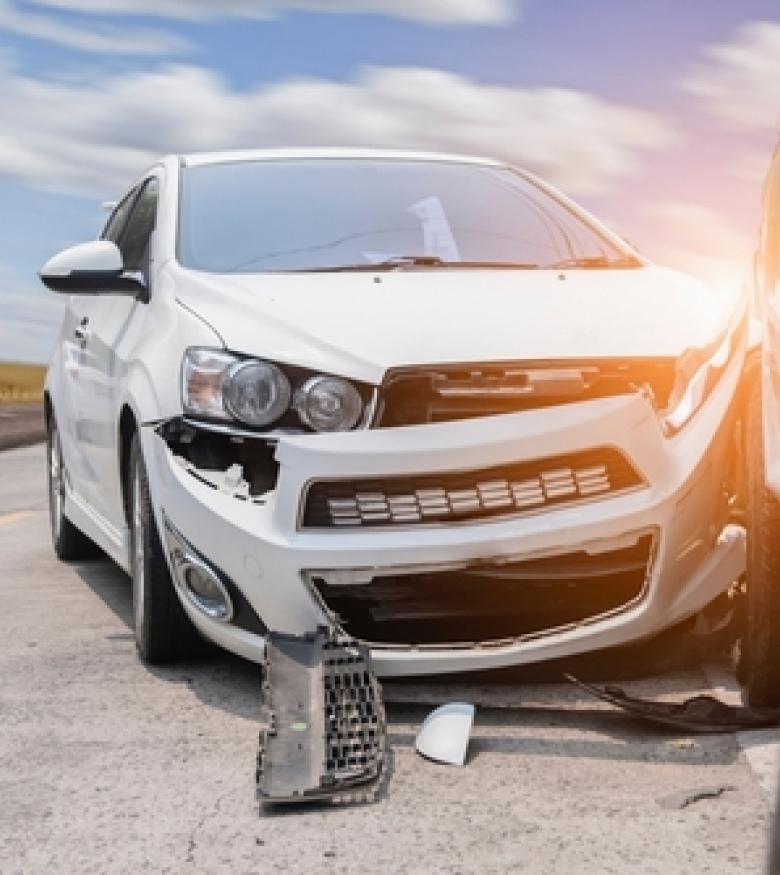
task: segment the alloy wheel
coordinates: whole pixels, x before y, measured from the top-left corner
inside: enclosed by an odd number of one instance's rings
[[[133,606],[136,638],[139,639],[141,634],[145,607],[145,559],[144,522],[141,493],[142,487],[141,466],[136,466],[133,485],[132,524],[132,542]]]
[[[52,532],[55,543],[59,538],[62,526],[62,518],[64,503],[65,484],[63,474],[62,456],[60,442],[56,424],[52,423],[49,447],[49,500],[50,516]]]

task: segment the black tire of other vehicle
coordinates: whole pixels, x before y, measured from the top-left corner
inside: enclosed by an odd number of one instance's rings
[[[133,611],[136,645],[140,657],[146,664],[162,664],[179,660],[191,655],[199,649],[200,638],[184,610],[174,589],[156,524],[150,497],[147,474],[138,436],[134,435],[131,445],[128,488],[130,516],[131,572],[133,583]]]
[[[762,418],[762,397],[761,370],[757,366],[750,375],[747,389],[746,422],[747,484],[746,496],[747,554],[747,585],[745,623],[741,647],[741,663],[739,671],[747,704],[756,707],[774,707],[780,705],[780,503],[765,486],[765,465]]]
[[[65,474],[60,439],[53,411],[47,420],[47,477],[50,525],[54,550],[57,557],[61,560],[70,561],[95,558],[101,555],[99,547],[86,535],[72,523],[64,513],[65,489]]]

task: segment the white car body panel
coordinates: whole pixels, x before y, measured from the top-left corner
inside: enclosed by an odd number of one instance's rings
[[[372,659],[379,674],[398,675],[460,671],[523,664],[626,643],[646,637],[702,609],[737,578],[745,567],[744,539],[741,529],[713,530],[712,508],[720,502],[720,481],[712,474],[726,465],[732,435],[719,427],[741,374],[736,362],[697,424],[669,442],[642,398],[622,396],[558,408],[462,422],[332,435],[280,438],[276,456],[282,467],[278,487],[264,507],[245,503],[203,484],[176,460],[153,428],[144,429],[144,446],[156,478],[151,485],[161,511],[232,579],[242,579],[242,590],[270,627],[300,634],[329,619],[304,583],[305,570],[429,567],[488,557],[545,556],[581,548],[594,552],[610,549],[643,532],[660,531],[648,597],[640,606],[605,620],[531,640],[473,648],[376,648]],[[540,440],[550,453],[607,443],[624,450],[649,481],[649,487],[608,499],[510,519],[405,530],[307,533],[297,530],[301,486],[312,476],[380,475],[394,471],[435,471],[538,457]],[[227,645],[228,630],[188,609],[193,620],[204,633]],[[240,642],[242,656],[262,660],[262,640]]]
[[[217,328],[229,350],[247,352],[260,347],[269,359],[298,364],[378,383],[387,369],[393,366],[515,360],[541,360],[660,356],[678,356],[691,347],[707,345],[728,322],[732,312],[701,283],[674,271],[651,266],[641,270],[517,271],[405,272],[382,274],[378,283],[372,274],[321,274],[314,283],[297,274],[217,275],[185,270],[168,264],[181,300]],[[230,321],[223,318],[226,306],[246,317]],[[357,328],[381,324],[382,331]],[[489,297],[474,292],[489,288]]]
[[[120,464],[120,417],[128,410],[139,427],[158,527],[168,519],[203,555],[233,581],[268,628],[301,634],[332,618],[307,583],[307,574],[318,569],[359,578],[364,571],[446,567],[462,562],[550,556],[574,550],[598,554],[652,532],[655,551],[642,601],[621,612],[535,637],[466,647],[384,646],[373,649],[375,667],[382,675],[412,675],[517,665],[644,639],[695,613],[728,588],[744,569],[743,531],[725,524],[720,476],[730,451],[732,403],[741,374],[743,346],[699,412],[674,438],[666,435],[648,399],[637,393],[479,419],[332,434],[281,435],[276,442],[277,486],[262,502],[242,501],[199,480],[159,434],[158,425],[183,414],[179,368],[189,347],[217,347],[379,385],[388,368],[430,364],[680,356],[687,350],[709,346],[739,318],[742,301],[727,305],[703,285],[676,272],[648,265],[639,269],[541,271],[429,270],[381,273],[219,275],[186,269],[175,260],[179,165],[302,157],[393,157],[485,163],[484,159],[346,150],[279,150],[166,158],[150,171],[160,179],[160,198],[149,266],[150,302],[119,296],[71,297],[45,386],[60,428],[67,478],[66,514],[127,570],[128,542]],[[464,471],[598,447],[617,447],[647,482],[641,489],[530,514],[449,525],[306,532],[299,527],[301,496],[310,479]],[[248,659],[263,659],[263,636],[207,618],[184,599],[182,605],[205,636]],[[86,345],[74,341],[74,329],[87,314],[91,332]]]

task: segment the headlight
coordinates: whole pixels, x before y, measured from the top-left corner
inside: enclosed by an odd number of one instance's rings
[[[336,377],[316,376],[307,380],[296,393],[294,403],[295,408],[302,422],[316,431],[339,431],[352,429],[358,422],[363,410],[362,398],[354,386],[345,380]]]
[[[186,351],[182,369],[182,399],[185,413],[195,416],[230,420],[232,415],[224,407],[223,394],[225,379],[229,369],[237,361],[234,356],[215,350],[195,348]]]
[[[250,360],[233,366],[228,372],[223,391],[225,407],[235,418],[249,425],[258,427],[268,425],[281,417],[288,408],[291,396],[291,388],[288,379],[278,367],[269,362]]]
[[[677,433],[693,416],[709,396],[727,367],[738,348],[744,334],[745,322],[743,321],[735,330],[731,331],[704,350],[695,350],[681,357],[678,367],[677,386],[674,391],[671,404],[664,414],[664,425],[668,434]]]
[[[364,394],[349,381],[329,375],[315,375],[296,367],[282,367],[267,361],[244,358],[221,351],[202,348],[190,348],[185,354],[182,369],[182,401],[185,414],[201,418],[240,422],[256,428],[274,425],[287,430],[301,426],[317,431],[339,431],[353,429],[360,421],[364,408]],[[363,392],[367,394],[370,387],[363,386]]]

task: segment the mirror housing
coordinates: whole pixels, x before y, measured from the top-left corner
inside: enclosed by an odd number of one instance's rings
[[[124,270],[121,252],[114,242],[107,240],[98,240],[77,245],[61,251],[46,262],[38,275],[46,287],[55,292],[66,294],[120,294],[131,295],[146,299],[146,284],[140,272],[129,272]]]

